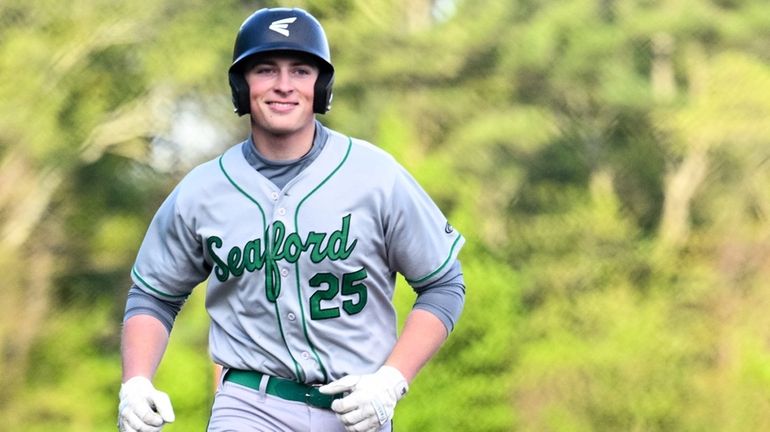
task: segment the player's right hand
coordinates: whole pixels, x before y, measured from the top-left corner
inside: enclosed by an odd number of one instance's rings
[[[120,432],[160,432],[164,424],[173,422],[175,418],[170,399],[167,394],[155,389],[149,379],[141,376],[135,376],[123,383],[119,394],[120,398],[118,418],[118,427]]]

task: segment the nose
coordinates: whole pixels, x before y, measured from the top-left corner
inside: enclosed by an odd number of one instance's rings
[[[291,81],[290,71],[281,67],[278,74],[275,85],[275,89],[280,92],[285,93],[291,92],[293,89],[293,85]]]

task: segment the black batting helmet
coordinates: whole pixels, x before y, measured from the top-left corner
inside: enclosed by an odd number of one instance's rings
[[[244,21],[237,35],[233,53],[233,62],[229,69],[229,80],[236,114],[243,115],[250,112],[249,90],[244,74],[249,58],[255,55],[275,51],[288,51],[308,54],[316,60],[319,68],[319,75],[315,84],[313,109],[315,113],[325,114],[330,108],[331,104],[334,73],[328,42],[321,24],[310,13],[298,8],[265,8],[257,11]]]

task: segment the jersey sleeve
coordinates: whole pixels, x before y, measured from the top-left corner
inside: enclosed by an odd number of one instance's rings
[[[179,185],[167,198],[154,216],[139,250],[131,275],[134,282],[138,287],[147,293],[161,298],[170,299],[187,297],[194,287],[206,279],[209,273],[204,260],[202,243],[199,238],[185,222],[179,201]]]
[[[409,284],[417,288],[431,283],[449,271],[465,241],[462,235],[452,227],[439,208],[417,182],[404,168],[399,166],[394,182],[389,209],[389,217],[385,226],[385,239],[388,251],[388,259],[390,267],[404,276]]]

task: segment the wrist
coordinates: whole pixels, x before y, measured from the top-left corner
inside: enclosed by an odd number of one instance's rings
[[[143,381],[145,380],[151,382],[152,380],[151,378],[145,375],[137,374],[133,374],[135,375],[124,375],[122,383],[127,383],[130,381],[134,382],[139,381]]]

